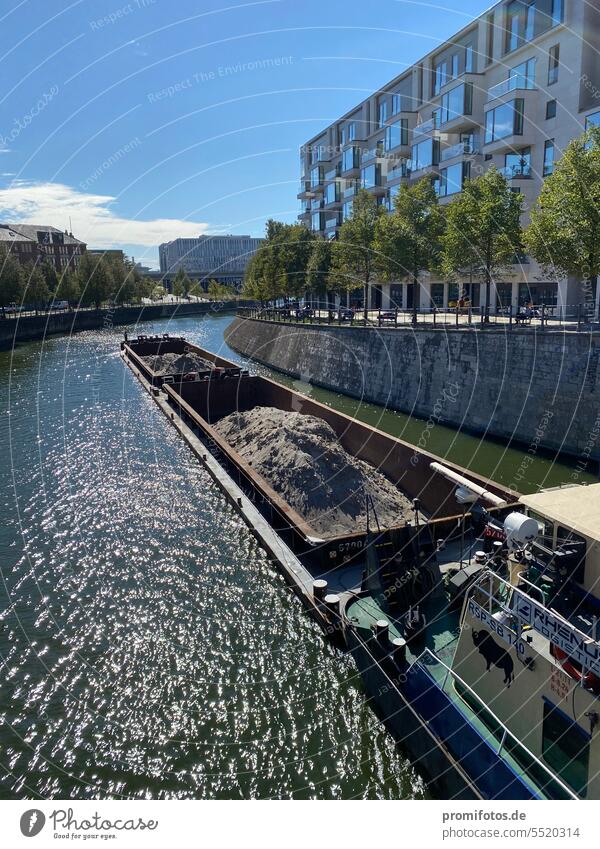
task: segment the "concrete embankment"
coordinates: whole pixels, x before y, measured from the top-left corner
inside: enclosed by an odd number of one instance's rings
[[[0,319],[0,349],[9,349],[16,343],[38,340],[50,335],[75,333],[80,331],[120,325],[135,324],[144,321],[175,317],[212,314],[219,314],[236,308],[237,302],[229,302],[214,304],[213,303],[157,304],[144,306],[106,308],[97,310],[83,310],[61,313],[41,314],[37,316],[31,315]]]
[[[582,467],[589,459],[600,460],[600,334],[518,330],[373,329],[342,327],[315,327],[236,318],[226,332],[226,341],[234,350],[259,362],[313,384],[428,419],[422,438],[422,448],[427,449],[428,429],[438,423],[501,438],[512,438],[529,447],[524,463],[542,447],[579,457]]]

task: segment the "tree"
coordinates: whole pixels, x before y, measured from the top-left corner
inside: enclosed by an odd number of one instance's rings
[[[173,294],[179,297],[183,296],[187,297],[192,287],[192,283],[185,270],[181,266],[177,272],[173,285]]]
[[[50,293],[54,293],[57,288],[59,280],[53,263],[45,260],[40,267],[47,286]]]
[[[417,322],[419,283],[420,272],[433,272],[439,268],[441,259],[441,240],[444,230],[444,215],[438,203],[438,197],[430,179],[424,178],[412,186],[403,185],[396,196],[393,214],[378,219],[375,242],[378,269],[383,280],[394,280],[407,277],[413,286],[413,325]]]
[[[60,279],[54,294],[55,300],[59,301],[63,300],[68,302],[72,305],[78,303],[81,293],[77,274],[74,271],[68,270],[63,273]]]
[[[330,276],[343,290],[351,291],[361,284],[364,289],[364,314],[366,322],[368,314],[368,296],[369,286],[377,266],[374,242],[377,223],[384,211],[377,204],[376,198],[366,190],[361,189],[354,198],[351,216],[345,220],[340,228],[338,238],[333,246]]]
[[[330,280],[330,274],[332,262],[332,241],[325,239],[316,239],[312,245],[311,250],[306,269],[306,285],[309,291],[321,298],[325,296],[333,281]]]
[[[592,282],[600,273],[600,128],[593,127],[580,137],[571,141],[555,167],[554,172],[546,178],[536,205],[532,211],[530,224],[525,234],[526,249],[537,261],[547,273],[561,277],[572,275],[579,277],[591,293]]]
[[[82,255],[77,268],[77,278],[81,293],[81,302],[85,305],[94,304],[98,309],[104,300],[108,299],[113,287],[113,281],[110,269],[103,258],[98,258],[86,252]]]
[[[43,309],[47,307],[50,294],[43,271],[38,264],[25,269],[24,276],[25,288],[23,298],[24,302],[33,305],[37,309]]]
[[[446,207],[446,230],[442,240],[443,251],[442,266],[446,275],[450,277],[463,274],[466,268],[474,269],[482,277],[486,287],[486,311],[489,317],[492,281],[496,275],[514,263],[516,258],[523,253],[523,235],[520,221],[522,212],[522,200],[520,194],[512,192],[506,178],[493,166],[483,175],[466,182],[459,197]]]
[[[24,284],[23,275],[23,270],[19,262],[14,255],[2,249],[0,252],[0,306],[4,307],[16,303],[22,302]]]
[[[316,235],[301,224],[290,225],[271,219],[266,224],[266,237],[263,243],[248,262],[245,273],[243,291],[246,296],[263,301],[275,301],[280,298],[298,297],[306,290],[306,272],[312,244]]]

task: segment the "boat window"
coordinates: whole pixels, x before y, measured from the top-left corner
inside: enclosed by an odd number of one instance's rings
[[[544,760],[559,776],[566,783],[578,794],[583,797],[586,795],[589,760],[589,735],[577,724],[548,700],[544,698],[542,753]]]
[[[540,534],[539,541],[548,548],[552,548],[554,532],[554,526],[553,522],[529,509],[528,511],[528,515],[537,521],[540,526]]]

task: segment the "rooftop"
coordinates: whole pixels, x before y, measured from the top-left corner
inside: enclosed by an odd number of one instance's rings
[[[49,225],[27,224],[7,224],[9,228],[25,237],[31,241],[38,242],[38,232],[46,232],[60,234],[62,235],[64,244],[84,244],[83,242],[67,232],[55,227]]]
[[[535,494],[521,496],[520,501],[527,507],[546,518],[578,533],[590,539],[600,541],[600,483],[595,484],[568,486],[545,490]]]

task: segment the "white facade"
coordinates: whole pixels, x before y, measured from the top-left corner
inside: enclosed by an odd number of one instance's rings
[[[493,165],[505,172],[514,191],[522,192],[524,203],[524,225],[546,177],[571,139],[581,134],[589,122],[600,123],[600,0],[510,0],[496,4],[478,19],[305,144],[301,150],[300,221],[325,236],[333,239],[345,216],[350,214],[352,198],[360,185],[373,193],[390,210],[399,185],[430,176],[444,205],[461,191],[463,181],[482,173]],[[532,302],[558,310],[589,300],[576,280],[547,279],[536,264],[527,257],[493,285],[491,310]],[[422,282],[418,307],[446,306],[458,297],[458,287],[425,276]],[[372,287],[371,306],[409,308],[413,289],[400,281],[396,284]],[[485,287],[476,280],[463,282],[460,294],[468,295],[474,307],[485,305]],[[590,296],[597,301],[596,290]]]
[[[227,282],[237,285],[241,284],[248,261],[262,243],[263,239],[246,236],[229,235],[219,236],[202,236],[195,238],[181,238],[159,245],[160,270],[164,274],[174,274],[181,268],[187,272],[207,281],[214,279],[220,282]]]

